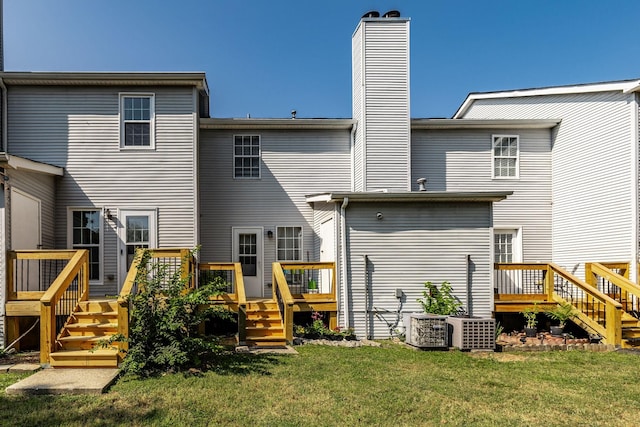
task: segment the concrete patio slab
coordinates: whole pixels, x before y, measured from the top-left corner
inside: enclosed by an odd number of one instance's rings
[[[20,364],[16,364],[9,367],[8,372],[15,373],[36,372],[42,369],[41,365],[39,364],[27,363],[18,363]]]
[[[45,369],[34,374],[17,383],[7,387],[6,392],[9,395],[59,394],[102,394],[117,378],[119,371],[118,369]]]

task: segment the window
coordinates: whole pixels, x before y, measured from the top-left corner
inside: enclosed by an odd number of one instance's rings
[[[494,262],[499,263],[506,263],[521,262],[519,236],[518,230],[512,229],[508,230],[494,230]]]
[[[260,137],[256,135],[236,135],[234,138],[234,178],[260,178],[260,160],[261,154]]]
[[[154,106],[154,95],[121,95],[121,146],[124,148],[152,148],[154,139],[153,130]]]
[[[302,227],[277,227],[277,261],[302,261]]]
[[[101,234],[102,230],[101,223],[101,210],[89,209],[83,210],[79,209],[71,211],[70,229],[71,241],[71,247],[74,249],[85,249],[89,251],[89,280],[96,281],[100,280],[101,274]]]
[[[493,135],[493,147],[492,151],[493,155],[493,178],[518,178],[519,144],[519,136],[501,135]]]

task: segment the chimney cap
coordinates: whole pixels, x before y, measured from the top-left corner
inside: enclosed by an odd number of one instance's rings
[[[366,13],[361,17],[364,18],[375,18],[380,17],[380,13],[377,11],[373,10]]]
[[[383,15],[384,18],[397,18],[401,16],[400,12],[397,10],[390,10]]]

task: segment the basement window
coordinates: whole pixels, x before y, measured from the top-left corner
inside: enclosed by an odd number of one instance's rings
[[[493,164],[493,178],[519,178],[519,137],[516,135],[494,135],[493,138],[492,148]]]
[[[123,94],[120,101],[121,135],[121,148],[133,149],[138,148],[154,148],[154,128],[153,124],[154,118],[154,96],[146,94]]]
[[[261,148],[260,135],[234,135],[234,178],[245,179],[259,179],[261,176],[260,170]]]

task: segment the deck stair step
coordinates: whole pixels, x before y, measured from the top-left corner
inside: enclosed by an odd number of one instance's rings
[[[278,304],[272,300],[247,301],[246,312],[246,344],[250,346],[263,347],[282,347],[286,346],[286,338],[283,323]]]
[[[115,343],[111,343],[107,348],[103,346],[118,330],[117,302],[113,300],[91,300],[79,302],[56,339],[58,350],[50,354],[50,365],[55,368],[74,367],[117,367],[120,357]]]

